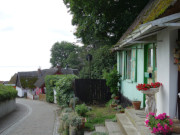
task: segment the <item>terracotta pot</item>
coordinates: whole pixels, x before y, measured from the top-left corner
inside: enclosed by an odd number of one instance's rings
[[[134,110],[140,110],[141,102],[142,101],[134,101],[132,103],[134,108],[136,109]]]
[[[112,108],[117,107],[117,104],[111,104],[111,106]]]
[[[82,126],[81,124],[79,128],[82,129],[85,127],[85,124],[87,121],[85,117],[83,118],[82,119]]]
[[[115,96],[114,99],[117,100],[119,99],[119,96]]]

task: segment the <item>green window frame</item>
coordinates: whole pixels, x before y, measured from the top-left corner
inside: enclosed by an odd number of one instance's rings
[[[127,80],[131,82],[137,82],[137,48],[132,48],[132,49],[127,51],[123,51],[122,60],[122,78],[123,80]],[[132,62],[129,64],[127,63]],[[132,56],[127,56],[130,55]],[[129,68],[129,72],[128,70]]]

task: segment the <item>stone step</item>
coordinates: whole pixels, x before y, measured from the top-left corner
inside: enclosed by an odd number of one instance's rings
[[[98,132],[103,133],[107,133],[108,132],[106,127],[103,125],[96,125],[95,127],[95,131]]]
[[[110,135],[124,135],[122,132],[120,127],[118,123],[116,122],[109,121],[105,121],[105,125],[109,134]]]
[[[125,135],[140,135],[140,134],[137,130],[136,128],[129,119],[126,115],[127,114],[116,114],[117,121],[122,128],[124,130],[122,130]]]
[[[178,123],[173,123],[173,127],[172,125],[173,131],[172,132],[179,134],[180,134],[180,124]]]
[[[125,109],[125,113],[126,115],[132,123],[136,128],[138,132],[142,135],[155,135],[150,132],[152,131],[147,128],[149,127],[146,127],[144,121],[145,123],[146,114],[145,116],[144,110],[139,110],[129,109]]]
[[[96,131],[90,131],[92,132],[86,131],[85,130],[84,135],[91,135]]]

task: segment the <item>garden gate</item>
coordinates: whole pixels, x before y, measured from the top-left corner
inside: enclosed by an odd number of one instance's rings
[[[75,86],[74,90],[75,92],[75,96],[79,98],[82,102],[89,103],[104,103],[110,100],[111,99],[111,95],[110,90],[106,85],[106,80],[102,79],[75,79]]]

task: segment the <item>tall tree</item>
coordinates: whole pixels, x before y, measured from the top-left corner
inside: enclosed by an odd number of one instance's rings
[[[71,43],[64,41],[60,42],[62,43],[57,42],[52,46],[51,50],[51,54],[50,63],[53,65],[51,66],[56,66],[57,64],[61,64],[62,67],[65,67],[66,65],[67,64],[72,67],[74,68],[76,66],[77,62],[81,62],[80,61],[78,56],[80,49],[81,48]],[[72,59],[72,58],[77,61],[74,62]]]
[[[63,0],[65,4],[69,10],[71,14],[73,14],[72,24],[77,26],[77,29],[75,33],[74,33],[77,37],[81,39],[84,44],[105,45],[114,45],[134,20],[137,15],[138,15],[145,5],[150,0]]]
[[[106,45],[104,46],[103,46],[97,49],[98,48],[94,49],[91,49],[88,53],[90,53],[92,55],[92,59],[91,64],[86,60],[85,59],[86,57],[84,56],[84,61],[85,65],[81,71],[80,74],[80,78],[89,78],[90,76],[90,71],[91,73],[91,78],[96,79],[101,79],[102,77],[103,70],[109,71],[109,70],[113,69],[113,67],[116,63],[116,55],[115,53],[111,53],[110,48],[110,46]],[[87,51],[86,54],[87,55]]]

